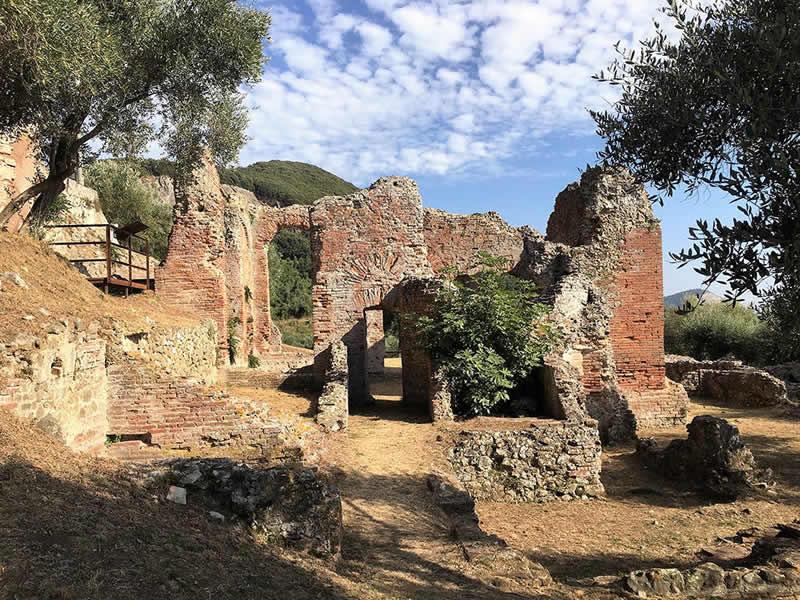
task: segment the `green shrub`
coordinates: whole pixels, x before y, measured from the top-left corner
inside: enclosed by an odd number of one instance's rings
[[[311,320],[307,318],[302,319],[291,319],[275,321],[275,324],[281,332],[282,336],[282,342],[287,345],[303,348],[313,348],[313,336]]]
[[[433,358],[443,369],[453,395],[453,411],[462,416],[490,415],[510,399],[509,393],[538,366],[553,341],[554,333],[545,320],[550,308],[537,301],[536,289],[532,283],[501,272],[499,260],[486,254],[480,254],[482,269],[472,277],[449,280],[437,294],[432,315],[418,317],[415,321]]]
[[[86,184],[97,191],[102,209],[109,222],[121,225],[125,225],[139,220],[149,228],[143,235],[149,240],[151,254],[160,261],[166,256],[169,235],[172,227],[172,209],[158,199],[157,195],[140,181],[141,171],[134,163],[120,160],[103,160],[95,163],[86,170]]]
[[[734,357],[750,364],[764,364],[769,359],[765,354],[767,338],[767,329],[765,324],[753,310],[741,304],[733,306],[726,303],[698,305],[687,311],[678,309],[667,309],[665,313],[665,349],[666,353],[686,355],[701,360],[713,360],[725,357]]]
[[[251,353],[248,356],[248,367],[252,369],[256,369],[260,367],[261,363],[259,357]]]

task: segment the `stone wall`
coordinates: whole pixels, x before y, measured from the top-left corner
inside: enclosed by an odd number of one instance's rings
[[[475,499],[504,502],[543,502],[562,499],[594,497],[605,493],[600,479],[601,461],[601,446],[596,422],[592,420],[581,422],[555,421],[526,421],[524,426],[509,419],[488,419],[493,425],[484,429],[469,429],[459,434],[450,453],[450,461],[459,479]]]
[[[106,342],[98,333],[96,326],[87,326],[78,321],[54,322],[44,337],[37,338],[22,336],[7,344],[0,344],[0,405],[11,410],[20,417],[33,419],[37,424],[69,446],[78,450],[96,452],[102,449],[107,429],[108,389],[105,366]]]
[[[108,346],[108,363],[113,364],[124,361],[133,361],[140,365],[148,367],[163,376],[185,378],[200,383],[213,384],[217,378],[216,357],[217,333],[214,325],[210,320],[192,325],[178,325],[169,328],[156,327],[146,330],[131,332],[119,331],[115,332],[114,343]]]

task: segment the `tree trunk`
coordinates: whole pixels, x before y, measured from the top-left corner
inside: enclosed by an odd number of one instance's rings
[[[71,137],[65,136],[53,141],[50,154],[48,175],[45,180],[32,186],[13,199],[0,213],[0,230],[6,229],[10,219],[23,208],[25,204],[35,197],[36,199],[25,223],[41,224],[54,201],[65,188],[65,180],[74,173],[79,163],[79,146],[76,140],[78,129]]]
[[[31,227],[38,227],[46,223],[49,210],[59,195],[66,187],[64,179],[57,180],[52,181],[48,188],[41,192],[35,201],[33,206],[29,214],[25,220],[25,224]]]
[[[6,229],[10,219],[16,214],[32,199],[37,197],[51,185],[49,178],[28,188],[19,194],[5,207],[0,212],[0,230]]]

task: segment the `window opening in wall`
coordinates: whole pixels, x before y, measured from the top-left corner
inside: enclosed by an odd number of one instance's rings
[[[282,229],[275,236],[269,245],[268,252],[270,296],[270,308],[272,319],[282,334],[282,340],[284,345],[313,349],[312,318],[312,264],[310,236],[308,231],[296,229]]]
[[[133,441],[140,441],[147,445],[152,445],[152,434],[148,432],[146,433],[140,433],[132,434],[128,433],[124,434],[106,434],[106,444],[109,445],[117,443]]]

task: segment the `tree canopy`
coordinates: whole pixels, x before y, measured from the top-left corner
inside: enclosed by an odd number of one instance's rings
[[[736,300],[746,293],[765,297],[767,305],[800,284],[800,58],[800,4],[794,0],[722,0],[714,3],[683,0],[667,0],[664,10],[672,19],[680,35],[675,42],[660,28],[636,50],[621,50],[621,57],[597,78],[621,87],[621,96],[611,110],[592,113],[607,144],[600,155],[604,162],[628,166],[636,176],[657,188],[659,201],[685,188],[690,194],[707,185],[727,193],[742,214],[730,222],[699,220],[688,233],[692,246],[671,256],[682,265],[699,262],[695,270],[705,278],[705,283],[719,282],[728,285],[727,300]],[[798,327],[796,320],[784,326]]]
[[[246,115],[238,89],[241,84],[259,80],[264,59],[262,45],[270,26],[269,15],[228,0],[194,0],[188,3],[165,0],[7,0],[0,5],[0,133],[13,136],[26,130],[37,143],[48,167],[46,179],[20,194],[0,215],[0,227],[25,203],[36,197],[33,214],[41,214],[63,188],[65,181],[91,152],[88,144],[117,155],[135,155],[156,138],[178,160],[192,162],[198,157],[201,146],[208,146],[221,165],[235,158],[244,138]]]

